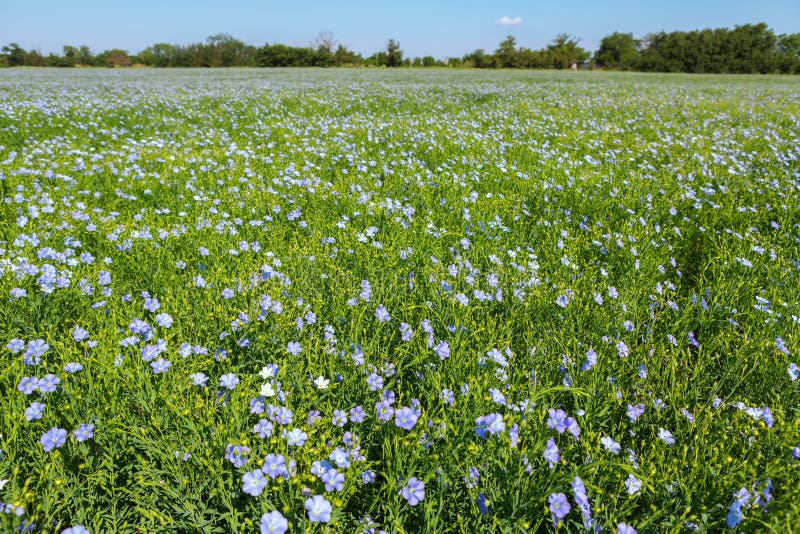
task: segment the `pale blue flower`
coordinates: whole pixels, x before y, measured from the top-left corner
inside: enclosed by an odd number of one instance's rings
[[[261,494],[267,484],[267,480],[260,469],[257,469],[244,474],[242,481],[242,490],[243,492],[255,497]]]
[[[668,445],[673,445],[675,442],[673,435],[667,430],[659,427],[658,437]]]
[[[229,390],[233,390],[239,382],[239,378],[233,373],[229,373],[224,375],[219,378],[219,382],[220,386]]]
[[[423,481],[419,480],[415,477],[411,477],[403,488],[400,493],[403,498],[406,499],[410,506],[415,506],[425,499],[425,485]]]
[[[276,510],[270,512],[262,515],[260,523],[260,534],[285,534],[288,530],[288,521],[281,513]]]
[[[553,515],[554,519],[556,522],[561,520],[570,512],[571,506],[563,493],[554,493],[549,495],[548,499],[549,505],[549,509]]]
[[[625,485],[629,494],[630,495],[634,495],[640,492],[642,486],[642,482],[638,479],[631,473],[625,481]]]
[[[204,373],[199,372],[197,373],[193,373],[190,377],[192,380],[192,385],[202,387],[206,386],[206,384],[209,379]]]
[[[314,495],[305,501],[305,508],[308,514],[309,520],[312,522],[317,522],[326,523],[331,519],[332,508],[331,504],[323,497],[319,495]]]
[[[81,424],[78,428],[73,431],[73,435],[78,442],[83,442],[93,437],[94,428],[95,428],[93,424]]]
[[[32,421],[41,419],[46,405],[42,403],[38,402],[33,402],[25,411],[25,415],[26,421]]]
[[[415,425],[417,423],[418,417],[412,409],[407,407],[402,407],[395,411],[395,425],[398,427],[408,431],[412,429]]]
[[[61,447],[66,441],[67,431],[61,428],[53,427],[41,436],[40,442],[45,452],[49,452],[56,448]]]
[[[287,442],[288,446],[302,447],[305,443],[308,437],[307,433],[298,428],[295,428],[286,434]]]

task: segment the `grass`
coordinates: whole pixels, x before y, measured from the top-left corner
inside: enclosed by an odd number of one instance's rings
[[[621,73],[259,70],[67,71],[7,70],[0,75],[0,325],[0,390],[6,403],[0,417],[1,528],[55,531],[82,524],[92,532],[253,532],[266,512],[279,510],[294,531],[511,532],[585,529],[573,482],[584,482],[593,524],[613,532],[622,522],[641,532],[736,529],[790,531],[799,525],[800,388],[790,373],[799,348],[798,85],[792,77],[653,75]],[[267,453],[295,462],[256,496],[243,492],[243,476],[260,468]],[[375,403],[393,397],[392,408],[412,407],[419,419],[410,430],[379,420]],[[327,523],[312,522],[303,505],[310,495],[323,495],[333,508]],[[23,378],[50,375],[61,379],[54,392],[20,391]],[[550,428],[551,409],[575,418],[579,437]],[[413,507],[400,493],[412,476],[425,482],[425,498]],[[39,439],[53,426],[70,432],[63,444],[47,452]],[[559,522],[548,508],[549,497],[562,492],[573,507]],[[476,419],[498,413],[504,428],[481,439]],[[363,406],[366,418],[335,426],[334,411]],[[247,464],[237,467],[225,458],[228,445],[248,447]],[[326,489],[322,473],[332,467],[345,476],[340,488]],[[50,346],[35,365],[25,354],[37,338]],[[94,424],[93,438],[80,442],[71,433],[82,424]],[[262,418],[274,423],[272,435],[260,438],[252,430]],[[550,439],[561,455],[551,469],[543,455]],[[46,405],[40,419],[25,416],[34,401]],[[240,382],[229,391],[218,380],[232,372]],[[293,428],[306,434],[303,445],[288,445]],[[640,404],[645,412],[633,421],[627,407]],[[380,375],[383,387],[371,390],[367,378]],[[167,372],[154,373],[158,360],[170,362]],[[267,364],[277,365],[275,375],[258,375]],[[196,372],[208,377],[204,386],[192,385]],[[381,305],[391,317],[384,323],[375,313]],[[260,396],[265,382],[278,394]],[[593,350],[597,364],[584,365]]]

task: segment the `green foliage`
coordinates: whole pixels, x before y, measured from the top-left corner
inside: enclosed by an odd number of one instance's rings
[[[562,33],[557,36],[547,48],[553,67],[559,69],[564,69],[581,64],[592,55],[587,51],[578,46],[579,39]]]
[[[494,54],[494,65],[500,68],[513,68],[518,66],[516,59],[517,59],[516,40],[512,35],[509,35],[500,43]]]
[[[764,74],[778,71],[790,73],[793,63],[791,59],[792,49],[791,45],[781,48],[775,34],[763,23],[737,26],[732,30],[724,28],[699,30],[687,32],[678,32],[651,34],[643,38],[639,66],[640,70],[664,72]],[[786,44],[790,43],[792,39],[786,39]]]
[[[580,65],[589,58],[591,54],[578,46],[578,39],[571,37],[566,34],[559,34],[550,45],[541,50],[533,50],[522,47],[517,49],[515,37],[509,35],[500,44],[492,56],[487,56],[482,49],[477,50],[463,58],[464,63],[477,68],[518,68],[535,69],[539,68],[556,69],[565,69]]]
[[[2,51],[6,62],[9,66],[13,67],[26,65],[26,61],[29,54],[16,43],[11,43],[2,47]]]
[[[292,47],[280,44],[269,45],[267,44],[260,48],[258,52],[258,66],[263,67],[313,66],[315,52],[309,48]]]
[[[336,66],[357,66],[361,64],[363,60],[362,60],[361,56],[354,52],[347,49],[347,48],[340,44],[337,48],[334,54],[334,62]]]
[[[118,67],[131,67],[132,61],[127,51],[119,49],[113,49],[111,50],[106,50],[101,54],[102,62],[105,66],[113,68]]]
[[[178,58],[179,48],[167,43],[157,43],[141,51],[137,56],[137,62],[146,65],[156,67],[173,67],[179,65]]]
[[[477,68],[490,68],[494,66],[494,61],[493,57],[485,53],[484,49],[478,49],[464,56],[462,61],[465,66]]]
[[[390,39],[387,44],[386,49],[386,60],[385,65],[388,67],[400,67],[403,63],[403,53],[400,48],[400,44],[393,39]]]
[[[624,33],[615,32],[610,35],[606,36],[601,40],[599,49],[595,54],[594,59],[597,64],[604,68],[622,70],[634,70],[638,67],[639,55],[638,44],[631,33]]]
[[[92,66],[120,67],[135,64],[156,67],[299,67],[366,66],[398,67],[402,66],[431,67],[441,66],[487,68],[562,69],[588,67],[591,54],[579,46],[579,39],[562,33],[556,36],[551,44],[540,50],[518,47],[515,36],[508,35],[491,55],[479,48],[461,57],[439,61],[431,56],[405,59],[399,45],[393,38],[389,40],[385,49],[366,58],[340,44],[336,48],[336,41],[330,32],[321,32],[309,47],[295,47],[276,43],[257,48],[225,34],[212,35],[204,42],[182,46],[159,42],[131,57],[124,50],[109,50],[93,57],[87,46],[76,47],[65,44],[62,55],[54,54],[43,57],[37,51],[26,51],[14,42],[2,48],[0,64],[8,66],[53,66],[57,67]],[[732,30],[725,28],[650,34],[637,41],[632,34],[615,32],[603,38],[594,57],[595,64],[606,69],[660,72],[721,73],[800,73],[800,34],[776,35],[763,23],[737,26]]]
[[[800,74],[800,33],[786,35],[780,35],[777,39],[777,70],[782,73]]]
[[[796,122],[800,109],[793,78],[509,71],[423,72],[404,69],[271,72],[232,69],[209,72],[4,71],[0,88],[0,237],[0,390],[5,398],[0,423],[0,501],[24,509],[26,519],[55,532],[80,523],[94,532],[256,532],[260,515],[277,509],[290,520],[292,532],[359,532],[368,516],[389,532],[585,532],[572,483],[583,479],[595,522],[610,533],[623,521],[644,532],[722,531],[736,491],[772,489],[770,504],[747,508],[740,529],[790,532],[800,516],[795,449],[800,443],[800,388],[787,371],[800,349],[797,141]],[[410,431],[377,421],[375,407],[382,394],[365,385],[374,368],[396,395],[395,408],[419,400],[421,419]],[[294,420],[262,440],[252,429],[266,414],[252,411],[269,362],[279,367],[270,384],[282,392],[266,402],[291,408]],[[345,470],[342,491],[329,491],[310,468],[345,443],[346,432],[364,457]],[[242,492],[243,477],[272,452],[292,457],[298,471],[270,482],[257,498]],[[52,426],[70,430],[92,421],[95,437],[45,452],[39,440]],[[303,506],[308,493],[325,494],[335,510],[328,526],[312,524]],[[51,347],[34,366],[6,346],[14,338],[46,341]],[[563,409],[577,420],[580,437],[548,428],[549,409]],[[552,493],[565,493],[574,506],[559,527],[553,527],[547,505]],[[24,377],[60,376],[55,392],[25,394],[18,389]],[[476,418],[501,413],[507,430],[483,440],[476,432]],[[171,368],[157,375],[141,350],[160,341]],[[399,493],[410,476],[425,481],[425,499],[412,507]],[[361,405],[367,413],[364,422],[333,426],[334,412]],[[251,448],[249,463],[239,469],[223,457],[229,443]],[[148,321],[154,335],[126,345],[134,317]],[[290,447],[281,431],[297,428],[309,434],[303,447]],[[47,264],[71,283],[46,292]],[[429,321],[434,342],[448,341],[449,358],[435,353],[421,321]],[[24,518],[0,513],[0,530],[14,532]],[[551,438],[562,456],[551,468],[542,454]],[[35,400],[47,404],[41,419],[27,420],[25,412]],[[258,319],[265,296],[283,307]],[[241,382],[225,391],[218,379],[232,372]],[[156,313],[145,308],[143,291],[161,302]],[[647,408],[635,422],[626,409],[640,403]],[[381,303],[393,317],[383,324],[374,314]],[[488,356],[494,348],[509,356],[505,366]],[[600,440],[611,437],[622,447],[615,455]],[[190,385],[199,371],[211,378],[206,386]],[[402,340],[401,323],[411,324],[416,336]],[[162,311],[175,319],[169,328],[156,323]],[[596,350],[596,366],[584,369],[589,348]],[[376,482],[363,484],[360,472],[374,470]],[[674,434],[673,446],[658,437],[661,428]],[[638,492],[625,487],[630,475],[642,483]],[[318,375],[331,381],[327,390],[313,384]],[[89,339],[75,339],[77,325],[88,330]],[[469,483],[470,467],[479,470],[480,482]],[[364,279],[371,283],[371,297],[361,297]],[[181,51],[164,47],[163,54],[179,59]],[[297,355],[287,349],[293,340],[303,344]],[[82,364],[79,372],[63,371],[70,362]]]

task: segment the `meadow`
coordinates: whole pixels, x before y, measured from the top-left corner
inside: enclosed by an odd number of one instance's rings
[[[800,96],[799,78],[536,72],[333,70],[8,70],[0,71],[0,343],[0,530],[11,532],[581,532],[780,531],[800,530]]]

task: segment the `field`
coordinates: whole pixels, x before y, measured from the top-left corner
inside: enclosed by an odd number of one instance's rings
[[[800,159],[800,82],[792,77],[652,76],[635,74],[352,70],[14,70],[0,71],[0,435],[0,528],[5,531],[136,532],[491,532],[570,531],[638,532],[800,529]]]

